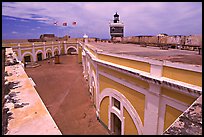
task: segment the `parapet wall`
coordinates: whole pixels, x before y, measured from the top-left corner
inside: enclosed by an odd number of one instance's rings
[[[5,135],[47,135],[51,134],[56,135],[60,135],[62,134],[42,101],[35,88],[34,89],[35,83],[31,80],[33,79],[29,78],[25,71],[23,67],[23,64],[19,61],[18,60],[15,54],[12,49],[13,48],[6,48],[5,61],[5,71],[7,75],[5,75],[5,85],[8,89],[7,93],[5,93],[5,103],[2,109],[3,109],[3,116],[2,120],[4,121],[2,125],[4,130],[2,133]]]
[[[120,38],[122,37],[115,37],[113,38],[113,42],[130,43],[141,44],[150,45],[152,44],[158,46],[165,45],[169,45],[175,48],[179,46],[184,49],[188,48],[191,49],[191,48],[188,47],[194,47],[192,48],[194,51],[194,48],[201,47],[202,47],[202,35],[191,35],[187,36],[177,35],[174,35],[170,36],[131,36]]]

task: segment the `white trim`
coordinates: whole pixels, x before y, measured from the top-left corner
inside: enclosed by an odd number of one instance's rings
[[[67,46],[66,50],[67,52],[70,48],[74,48],[76,51],[78,55],[78,49],[76,47],[72,46]]]
[[[157,77],[160,77],[158,78],[162,77],[163,66],[161,65],[159,65],[151,64],[150,71],[150,75]]]
[[[59,55],[60,53],[60,49],[58,47],[54,47],[53,50],[53,54],[54,56],[54,52],[56,51],[57,48]]]
[[[31,52],[27,51],[23,53],[21,57],[23,61],[25,55],[28,54],[30,54],[33,58],[33,62],[34,60],[34,56]]]
[[[167,105],[179,110],[180,111],[184,112],[189,106],[188,104],[182,102],[169,97],[164,95],[162,95],[160,101],[160,106],[159,119],[158,130],[158,134],[163,134],[164,130],[164,124],[166,109],[166,105]]]
[[[166,77],[162,77],[161,80],[162,81],[163,81],[175,84],[176,85],[177,85],[191,89],[196,90],[202,93],[202,87],[198,86],[183,82],[176,80],[171,79]]]
[[[47,48],[45,52],[46,56],[48,52],[49,49],[51,51],[52,57],[53,55],[54,57],[53,52],[51,48]],[[47,59],[47,56],[46,57]]]
[[[188,85],[188,87],[187,88],[198,91],[198,92],[202,92],[202,87],[197,86],[186,83],[180,81],[174,80],[164,77],[158,78],[160,77],[151,76],[149,73],[135,69],[127,67],[120,65],[119,65],[105,61],[99,60],[97,59],[96,61],[105,65],[108,65],[112,67],[116,67],[124,70],[127,70],[136,74],[139,76],[140,76],[140,75],[148,78],[157,80],[161,82],[162,84],[164,81],[168,81],[167,82],[175,84],[183,87],[183,85]],[[180,84],[181,83],[183,84]]]
[[[28,78],[30,81],[32,86],[36,86],[36,85],[32,78]]]
[[[163,66],[172,67],[172,68],[176,68],[184,70],[187,70],[195,72],[201,72],[202,74],[202,65],[198,65],[184,64],[176,62],[172,62],[164,60],[163,62]]]
[[[110,116],[111,112],[114,112],[115,114],[115,110],[113,110],[112,103],[112,97],[119,96],[116,98],[121,98],[118,100],[118,102],[119,100],[122,105],[121,106],[121,110],[123,109],[123,105],[124,106],[126,110],[127,110],[133,121],[137,129],[139,135],[143,134],[143,127],[142,122],[138,114],[132,105],[125,96],[116,90],[109,88],[105,88],[107,89],[104,89],[100,95],[99,100],[99,107],[104,97],[108,96],[110,100],[109,104],[108,115],[109,115],[108,122],[108,127],[110,131],[111,129],[111,120]],[[124,131],[124,123],[123,112],[121,112],[120,115],[118,115],[120,120],[122,120],[121,122],[122,126],[121,124],[122,130],[120,131]],[[123,132],[122,134],[124,134]]]
[[[41,52],[43,55],[44,56],[44,52],[41,50],[37,50],[35,53],[36,59],[37,57],[38,52]],[[44,60],[45,58],[47,57],[43,57]]]
[[[159,123],[158,116],[159,118],[160,102],[160,86],[159,86],[155,84],[150,84],[149,92],[145,97],[145,102],[144,119],[144,130],[143,134],[152,135],[156,135],[157,133],[157,131]]]

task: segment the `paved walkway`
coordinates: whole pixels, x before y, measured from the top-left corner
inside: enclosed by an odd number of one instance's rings
[[[80,134],[84,135],[89,134],[94,134],[99,135],[108,134],[107,130],[102,126],[96,118],[95,110],[91,102],[89,93],[88,88],[88,84],[83,77],[82,72],[82,65],[77,63],[77,55],[64,55],[60,56],[60,60],[61,64],[54,64],[51,60],[49,64],[46,60],[40,62],[38,63],[42,65],[40,67],[32,68],[26,68],[27,74],[32,78],[36,85],[36,88],[39,94],[49,111],[59,128],[62,134]]]

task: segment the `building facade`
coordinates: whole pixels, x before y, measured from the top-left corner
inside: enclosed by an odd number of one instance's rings
[[[92,96],[92,100],[96,109],[96,114],[100,122],[113,134],[119,134],[124,135],[128,134],[141,135],[151,134],[153,135],[162,134],[201,94],[202,90],[202,66],[198,66],[161,61],[139,57],[135,57],[110,53],[96,48],[91,44],[79,43],[79,60],[82,64],[84,77],[88,80],[90,92]]]
[[[19,44],[18,46],[13,46],[13,49],[16,53],[20,61],[25,62],[29,55],[30,62],[34,62],[49,58],[58,54],[60,55],[69,53],[78,54],[78,63],[81,63],[83,67],[83,73],[84,77],[88,82],[91,99],[95,107],[96,116],[104,127],[112,133],[110,134],[117,134],[124,135],[128,134],[141,135],[152,134],[154,135],[161,134],[191,105],[202,93],[202,65],[192,65],[152,59],[148,58],[117,54],[105,51],[98,48],[88,41],[88,36],[84,36],[84,41],[77,41],[71,43],[67,41],[62,42],[40,43],[35,43],[28,45]]]

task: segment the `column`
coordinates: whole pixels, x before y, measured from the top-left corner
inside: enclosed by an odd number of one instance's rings
[[[43,42],[43,49],[44,59],[46,59],[46,53],[45,46],[45,42]]]
[[[59,51],[59,55],[61,55],[61,47],[59,43],[58,47]]]
[[[144,125],[143,134],[146,135],[154,135],[158,134],[159,117],[160,103],[160,86],[155,84],[151,84],[150,82],[150,86],[149,91],[146,95],[145,98],[145,106],[144,121]]]
[[[32,45],[32,49],[33,61],[36,62],[36,58],[35,51],[34,42]]]
[[[67,54],[67,48],[66,50],[67,44],[66,46],[66,41],[62,42],[64,43],[64,53]]]

